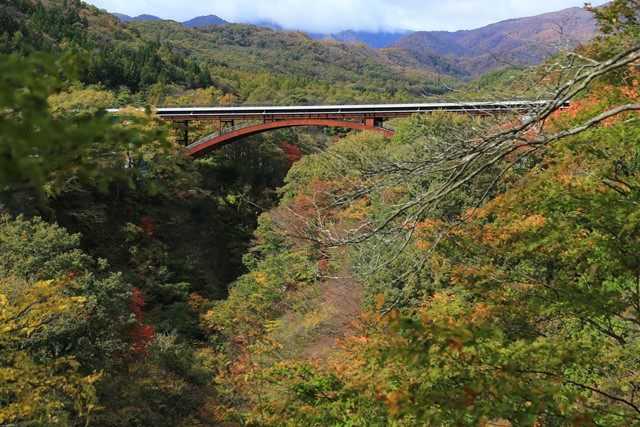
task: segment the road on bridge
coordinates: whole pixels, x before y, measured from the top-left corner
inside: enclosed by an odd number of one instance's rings
[[[156,114],[166,120],[173,121],[196,120],[228,121],[235,120],[278,120],[298,118],[351,119],[373,118],[382,120],[415,114],[442,111],[475,114],[488,114],[510,112],[526,112],[534,108],[546,105],[549,101],[501,101],[497,102],[476,102],[400,104],[326,105],[298,106],[247,106],[158,108]]]
[[[441,103],[387,104],[283,106],[239,106],[217,107],[173,107],[156,109],[156,114],[164,120],[184,124],[184,143],[189,156],[200,156],[213,149],[244,137],[275,129],[299,126],[332,126],[377,132],[389,137],[393,136],[393,131],[382,126],[384,121],[393,118],[440,111],[471,115],[528,114],[549,104],[548,100],[532,101],[455,102]],[[190,121],[210,121],[217,122],[217,132],[189,144],[189,125]],[[244,123],[236,127],[236,122]]]

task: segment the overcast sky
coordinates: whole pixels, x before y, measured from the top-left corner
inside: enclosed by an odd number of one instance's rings
[[[273,21],[288,29],[318,32],[335,32],[347,29],[375,31],[397,29],[424,30],[452,30],[477,28],[501,20],[534,15],[585,4],[579,0],[368,0],[170,0],[92,0],[88,2],[112,12],[117,12],[135,16],[145,13],[179,21],[187,20],[200,15],[214,14],[230,22],[253,22],[259,20]],[[594,5],[602,4],[606,0],[595,0]]]

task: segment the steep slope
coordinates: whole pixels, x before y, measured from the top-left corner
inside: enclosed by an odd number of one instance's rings
[[[425,95],[442,93],[457,82],[426,66],[427,60],[420,61],[410,56],[392,55],[361,44],[329,41],[315,41],[301,32],[283,32],[254,26],[234,24],[189,28],[175,21],[141,20],[124,22],[113,15],[77,0],[52,0],[45,2],[17,0],[10,5],[0,4],[0,17],[5,24],[6,35],[0,38],[0,52],[17,52],[27,56],[33,49],[59,54],[71,48],[80,59],[81,82],[88,84],[100,84],[124,94],[123,102],[160,104],[166,102],[209,104],[219,102],[281,103],[379,101],[392,101],[416,99]],[[137,95],[133,101],[127,101],[129,91]],[[199,88],[209,91],[189,92]]]
[[[34,50],[58,55],[64,52],[73,52],[80,69],[80,78],[85,84],[101,83],[111,89],[125,88],[136,92],[142,90],[159,81],[178,84],[191,88],[206,87],[211,84],[211,76],[196,63],[173,52],[157,40],[145,40],[134,30],[114,16],[78,0],[53,0],[45,1],[16,0],[9,3],[0,3],[0,21],[5,31],[0,37],[0,53],[16,53],[29,56]]]
[[[469,76],[477,76],[493,69],[500,68],[506,65],[525,66],[537,64],[543,60],[551,53],[563,47],[571,47],[589,40],[597,34],[595,20],[591,13],[581,8],[575,7],[556,12],[530,17],[507,20],[477,29],[453,32],[416,32],[408,35],[392,44],[391,47],[410,50],[423,53],[428,52],[456,58],[456,63],[467,72]]]
[[[468,75],[467,71],[457,63],[456,59],[436,54],[429,51],[420,51],[408,49],[390,48],[385,48],[377,51],[379,55],[396,65],[411,69],[426,70],[431,70],[438,73],[460,79],[466,79]]]
[[[413,58],[409,60],[400,54],[395,57],[387,52],[374,49],[362,44],[316,41],[301,32],[285,32],[245,25],[233,24],[190,29],[169,21],[135,23],[135,28],[148,40],[163,39],[174,50],[192,58],[209,63],[213,66],[216,74],[229,78],[238,73],[250,73],[253,80],[257,74],[281,76],[281,82],[271,81],[274,87],[287,80],[296,85],[304,82],[338,86],[378,99],[400,96],[406,99],[420,96],[426,93],[440,93],[446,85],[456,84],[454,79],[425,66]],[[246,86],[247,82],[238,81],[235,86]],[[312,101],[304,94],[308,103]]]
[[[426,31],[412,32],[407,30],[374,32],[348,30],[333,34],[306,33],[310,38],[321,41],[331,41],[343,43],[361,43],[380,51],[377,53],[367,53],[367,57],[382,60],[397,67],[449,75],[461,79],[468,80],[494,70],[510,66],[520,67],[538,64],[559,49],[574,47],[593,38],[597,33],[594,16],[583,8],[575,7],[555,12],[529,17],[506,20],[477,29],[452,32],[440,31]],[[229,23],[214,14],[185,21],[183,25],[189,27],[201,27],[209,25],[225,25]],[[280,25],[268,20],[251,23],[258,27],[286,33]],[[274,45],[265,38],[283,39],[281,34],[265,33],[256,37],[262,39],[256,47],[261,48],[265,45]],[[158,21],[152,17],[143,15],[137,18],[121,18],[133,22]],[[174,27],[171,34],[177,33]]]

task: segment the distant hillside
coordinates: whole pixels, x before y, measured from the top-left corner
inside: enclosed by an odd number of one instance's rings
[[[377,49],[378,55],[385,58],[389,62],[408,69],[427,70],[449,76],[464,80],[468,78],[468,74],[464,68],[460,67],[453,58],[450,58],[427,51],[419,51],[407,49],[391,48]]]
[[[541,62],[557,49],[558,45],[570,48],[594,38],[596,31],[595,19],[589,11],[576,7],[560,11],[529,17],[512,19],[493,24],[477,29],[452,32],[440,31],[424,31],[412,32],[408,30],[390,31],[358,31],[350,30],[329,34],[306,32],[311,38],[318,40],[329,40],[348,43],[354,42],[363,43],[376,49],[387,48],[409,50],[413,53],[400,55],[412,57],[411,63],[426,63],[432,63],[436,54],[446,58],[435,61],[439,64],[448,62],[452,75],[468,79],[505,66],[530,66]],[[200,27],[210,25],[224,25],[230,23],[215,15],[208,15],[191,19],[182,23],[186,27]],[[247,24],[280,31],[286,31],[282,26],[272,21],[258,19]],[[135,22],[157,21],[161,19],[151,15],[141,15],[135,18],[120,14],[113,14],[124,21]],[[390,54],[396,58],[400,53],[395,51]],[[437,65],[434,70],[442,72]]]
[[[200,16],[187,21],[182,22],[182,24],[188,27],[198,27],[212,25],[224,25],[229,23],[221,18],[215,15],[207,15],[205,16]]]
[[[454,32],[434,31],[428,32],[422,31],[412,33],[390,45],[394,48],[411,50],[415,52],[443,55],[452,59],[470,76],[477,76],[489,71],[509,65],[514,66],[526,66],[538,64],[560,47],[572,47],[592,39],[597,33],[595,20],[590,12],[577,7],[531,17],[513,19],[489,25],[478,29]]]
[[[285,31],[285,29],[279,24],[273,21],[269,20],[259,20],[255,21],[251,21],[245,23],[251,25],[253,25],[264,28],[267,28],[280,31]]]
[[[377,49],[365,44],[383,45],[399,33],[342,32],[332,38],[359,43],[345,43],[332,40],[315,40],[303,33],[274,30],[253,25],[231,24],[213,15],[197,18],[184,24],[160,19],[150,15],[116,17],[80,1],[58,0],[14,0],[8,5],[0,2],[0,19],[9,37],[0,38],[0,52],[19,52],[28,55],[33,49],[58,54],[72,45],[84,59],[81,65],[81,80],[86,83],[99,83],[119,91],[145,92],[159,99],[168,94],[177,98],[189,90],[208,88],[220,96],[229,95],[228,102],[279,103],[381,101],[411,100],[446,93],[466,80],[509,64],[530,65],[544,60],[553,49],[549,44],[561,41],[570,46],[593,37],[596,31],[590,14],[578,8],[533,17],[510,20],[469,31],[448,32],[419,32],[406,35],[386,48]],[[214,96],[200,93],[200,100],[187,102],[209,103]],[[569,36],[566,41],[559,35],[559,27]]]
[[[129,16],[125,14],[115,13],[111,13],[122,21],[127,22],[137,22],[154,21],[158,21],[163,19],[153,15],[144,14],[134,17]]]
[[[417,60],[414,54],[406,55],[372,48],[363,44],[341,43],[329,40],[314,40],[302,32],[289,32],[272,30],[251,25],[233,24],[193,28],[187,28],[173,21],[134,23],[135,29],[149,41],[160,38],[174,51],[183,53],[189,57],[212,65],[214,73],[234,80],[233,86],[253,93],[247,97],[249,102],[262,102],[269,98],[276,98],[285,103],[290,96],[304,97],[290,102],[312,102],[318,100],[313,88],[295,95],[295,86],[323,86],[330,92],[336,92],[332,101],[351,102],[354,98],[385,99],[413,99],[425,95],[442,93],[446,88],[456,84],[453,78],[438,71],[441,64],[447,69],[452,65],[436,56],[429,61],[424,54]],[[251,87],[247,80],[265,79],[264,87]],[[341,100],[338,93],[341,86],[343,94],[350,93]]]
[[[224,25],[229,23],[216,15],[207,15],[205,16],[199,16],[184,22],[181,24],[187,27],[197,27],[211,25]],[[125,14],[115,13],[111,14],[124,22],[138,22],[159,21],[164,20],[154,15],[144,14],[134,17]]]
[[[198,98],[179,101],[211,104],[227,94],[226,102],[279,103],[379,101],[406,100],[445,92],[458,83],[454,78],[420,66],[415,67],[400,56],[396,59],[380,51],[361,44],[314,40],[300,32],[286,32],[239,24],[213,25],[190,28],[174,21],[137,19],[125,22],[111,14],[78,0],[14,0],[8,5],[0,1],[0,19],[8,37],[0,37],[0,53],[18,53],[26,56],[36,51],[58,55],[72,47],[76,54],[84,60],[80,62],[80,80],[87,84],[101,83],[109,89],[127,94],[131,92],[154,102],[160,102],[169,95],[177,99],[184,94]],[[194,92],[205,87],[207,91]]]
[[[386,47],[406,36],[411,31],[383,32],[377,32],[359,31],[348,30],[333,34],[322,34],[310,33],[310,36],[317,39],[326,39],[341,42],[361,42],[375,48],[381,48]]]
[[[71,49],[83,60],[78,62],[81,81],[89,84],[100,83],[111,89],[120,89],[125,87],[134,92],[141,91],[160,81],[180,85],[189,88],[201,88],[210,86],[212,82],[209,71],[202,69],[198,63],[171,51],[158,40],[146,41],[130,28],[136,21],[125,24],[106,12],[80,1],[56,0],[39,1],[27,0],[13,0],[7,4],[0,1],[0,16],[5,36],[0,38],[0,53],[11,53],[28,56],[35,51],[58,55]]]
[[[359,31],[347,30],[341,32],[332,34],[316,33],[306,32],[311,37],[318,40],[331,40],[341,42],[360,42],[375,48],[382,48],[387,46],[400,39],[410,33],[409,30],[390,32],[385,31],[377,32]],[[205,16],[199,16],[181,23],[188,27],[200,27],[210,25],[222,25],[229,24],[229,22],[215,15],[210,14]],[[123,22],[135,22],[158,21],[163,19],[156,16],[145,14],[134,17],[118,13],[111,13]],[[285,32],[285,28],[275,22],[268,20],[247,21],[246,24]]]

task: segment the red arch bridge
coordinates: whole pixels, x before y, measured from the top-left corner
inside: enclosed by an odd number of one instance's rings
[[[184,141],[188,155],[196,157],[203,155],[211,150],[247,136],[275,129],[302,126],[332,126],[360,130],[367,130],[377,132],[389,137],[393,136],[393,131],[383,126],[384,121],[393,118],[440,111],[477,115],[517,114],[524,115],[548,104],[548,101],[503,101],[499,102],[470,102],[415,104],[348,105],[286,106],[255,107],[243,106],[217,107],[158,108],[155,113],[164,120],[176,123],[181,123],[184,127]],[[189,125],[190,121],[210,121],[217,122],[217,132],[199,139],[191,144],[189,140]]]

